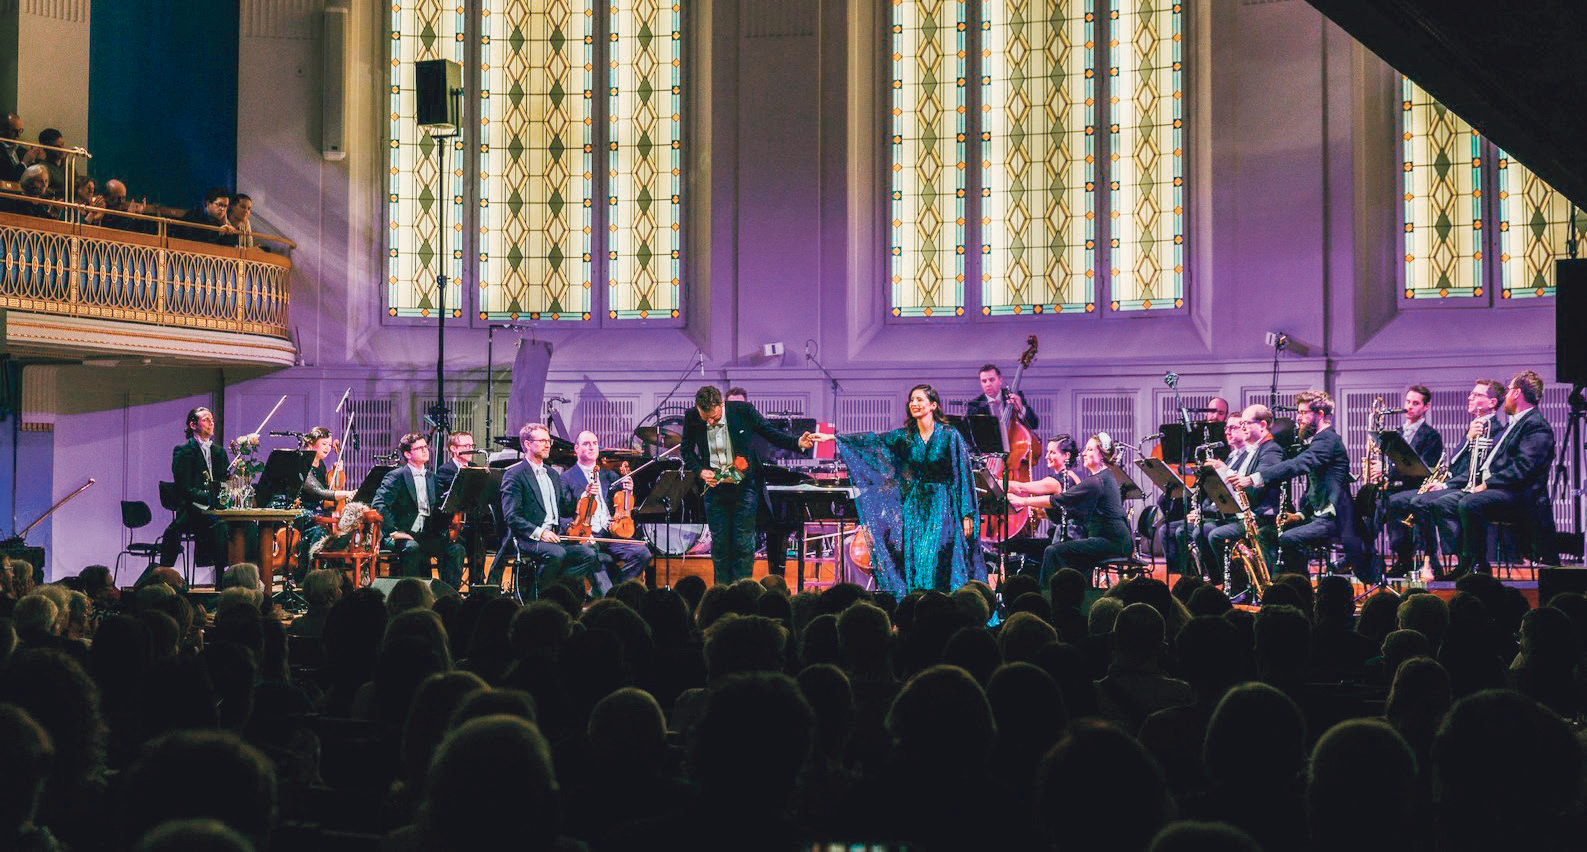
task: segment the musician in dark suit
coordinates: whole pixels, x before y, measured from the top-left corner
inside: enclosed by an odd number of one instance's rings
[[[1429,556],[1436,557],[1440,551],[1444,557],[1454,557],[1458,550],[1460,531],[1458,510],[1462,492],[1469,481],[1473,449],[1485,454],[1504,427],[1498,413],[1506,392],[1504,384],[1493,380],[1479,380],[1467,397],[1468,412],[1473,418],[1461,444],[1447,461],[1448,475],[1444,482],[1429,485],[1427,491],[1417,494],[1411,501],[1412,514],[1416,521],[1436,530],[1439,545],[1436,551],[1433,539],[1425,539],[1424,544]]]
[[[213,413],[208,408],[198,407],[188,413],[186,421],[186,442],[175,447],[172,454],[172,474],[180,502],[175,509],[175,517],[162,535],[158,565],[173,566],[181,550],[181,534],[190,532],[195,534],[194,565],[223,565],[225,557],[225,525],[206,513],[217,508],[221,485],[227,480],[229,464],[226,451],[215,442],[216,425]]]
[[[1231,480],[1241,487],[1264,488],[1306,474],[1308,483],[1301,505],[1306,522],[1278,533],[1280,562],[1284,570],[1305,573],[1306,559],[1302,549],[1320,546],[1337,539],[1344,544],[1347,562],[1361,575],[1365,572],[1361,541],[1354,531],[1352,498],[1349,489],[1351,464],[1343,441],[1332,427],[1333,401],[1325,391],[1309,389],[1296,397],[1298,435],[1305,443],[1304,449],[1293,458],[1273,465],[1266,471],[1236,477]]]
[[[398,444],[406,462],[385,475],[374,497],[373,508],[382,515],[384,536],[381,549],[390,551],[398,563],[400,574],[405,577],[426,577],[425,559],[436,556],[440,565],[440,578],[454,588],[461,584],[464,547],[449,541],[443,516],[439,515],[440,498],[435,475],[427,469],[430,453],[427,438],[417,433],[408,433]]]
[[[1389,550],[1395,556],[1390,576],[1401,577],[1408,575],[1415,559],[1415,541],[1411,528],[1405,522],[1412,514],[1412,503],[1422,482],[1422,477],[1408,478],[1401,475],[1393,462],[1383,458],[1386,465],[1381,474],[1374,465],[1366,471],[1369,483],[1379,476],[1387,494],[1386,509],[1380,521],[1387,529]],[[1403,399],[1404,423],[1398,428],[1401,435],[1430,471],[1435,468],[1444,451],[1442,436],[1426,421],[1432,393],[1424,386],[1414,385],[1407,389]],[[1422,529],[1424,541],[1431,542],[1436,534],[1429,522]],[[1374,488],[1369,494],[1374,503],[1379,499]],[[1364,507],[1375,512],[1377,506]]]
[[[1272,415],[1265,406],[1251,406],[1247,411],[1235,414],[1226,421],[1225,436],[1230,446],[1228,461],[1210,459],[1207,465],[1225,479],[1269,470],[1284,458],[1282,450],[1267,430]],[[1212,581],[1221,586],[1224,582],[1223,570],[1227,549],[1245,534],[1242,518],[1237,515],[1219,516],[1214,526],[1205,532],[1205,555],[1210,564]],[[1256,513],[1259,527],[1265,532],[1271,531],[1273,510],[1260,502],[1266,491],[1277,491],[1271,487],[1266,489],[1251,489],[1248,499],[1254,496],[1253,509]],[[1264,553],[1272,543],[1264,536]],[[1265,507],[1269,510],[1264,520],[1262,513]],[[1276,495],[1272,505],[1276,507]]]
[[[1555,435],[1537,407],[1543,396],[1544,384],[1536,373],[1529,370],[1516,375],[1507,386],[1503,410],[1511,417],[1508,425],[1494,441],[1485,461],[1469,475],[1479,481],[1456,499],[1462,537],[1460,561],[1452,576],[1456,578],[1470,571],[1490,572],[1487,554],[1488,524],[1499,519],[1518,523],[1530,537],[1535,557],[1553,562],[1552,543],[1547,540],[1552,531],[1547,492],[1547,473],[1555,458]]]
[[[567,490],[559,473],[547,463],[551,449],[550,432],[543,424],[529,423],[519,431],[525,458],[504,473],[501,485],[503,519],[508,527],[503,546],[515,545],[520,556],[520,572],[525,562],[538,566],[539,574],[547,579],[564,576],[589,580],[596,594],[603,595],[612,586],[607,577],[598,570],[598,554],[589,546],[564,540],[560,534],[575,516],[576,496]]]
[[[437,490],[443,506],[460,469],[464,467],[481,467],[485,454],[476,450],[475,440],[471,433],[459,431],[450,434],[446,441],[447,457],[436,469]],[[483,582],[484,554],[481,544],[487,521],[488,510],[477,508],[466,513],[458,537],[465,549],[465,560],[468,566],[468,577],[471,584]]]
[[[752,575],[756,540],[756,516],[763,497],[759,455],[751,443],[757,434],[774,446],[789,450],[810,448],[815,441],[809,432],[796,438],[769,425],[748,402],[724,402],[719,389],[707,385],[696,393],[694,406],[685,414],[681,450],[685,470],[697,471],[708,490],[705,497],[705,509],[712,536],[712,553],[716,582],[726,584]]]
[[[969,402],[966,407],[965,416],[986,415],[997,417],[1005,400],[1011,406],[1014,419],[1033,431],[1039,424],[1039,418],[1029,405],[1022,391],[1010,392],[1005,389],[1002,375],[997,365],[988,363],[982,366],[979,373],[979,381],[984,394]]]
[[[566,491],[577,501],[585,494],[597,499],[590,520],[593,535],[603,538],[617,538],[611,530],[614,500],[619,492],[625,492],[632,510],[633,483],[631,478],[620,477],[617,471],[599,468],[599,438],[588,430],[579,433],[575,447],[577,462],[562,473],[562,482]],[[613,541],[597,542],[591,545],[603,561],[612,563],[607,573],[611,586],[629,579],[642,578],[651,558],[649,547],[644,541],[635,540],[623,543]]]

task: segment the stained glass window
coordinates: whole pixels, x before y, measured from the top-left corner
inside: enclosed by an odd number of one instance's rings
[[[1482,138],[1473,128],[1408,79],[1402,79],[1402,156],[1405,298],[1417,299],[1477,296],[1483,292],[1482,246],[1483,215]]]
[[[1094,14],[1090,0],[1061,4],[1032,4],[1023,0],[992,0],[983,5],[983,108],[982,221],[983,225],[982,314],[989,315],[1095,310],[1095,137]]]
[[[672,0],[616,0],[611,4],[608,163],[608,316],[615,319],[677,318],[680,310],[682,209],[682,7]]]
[[[482,12],[479,262],[480,316],[490,320],[588,320],[591,308],[594,154],[594,4],[580,0],[552,0],[549,4],[524,0],[484,0]]]
[[[966,3],[961,0],[896,0],[891,4],[890,36],[891,70],[888,127],[889,150],[888,209],[890,307],[893,317],[922,317],[962,315],[964,311],[967,90]]]
[[[1184,291],[1184,178],[1183,15],[1181,3],[1158,0],[1109,0],[1113,56],[1109,100],[1110,144],[1111,308],[1124,311],[1183,306]]]
[[[460,317],[462,308],[463,158],[462,137],[439,141],[447,148],[445,165],[437,166],[436,141],[418,128],[415,117],[414,62],[435,59],[463,61],[464,8],[434,0],[393,0],[387,20],[390,46],[386,78],[388,94],[387,255],[387,310],[391,316],[430,317],[437,310],[437,274],[443,267],[449,279],[445,301],[448,315]],[[438,172],[446,169],[446,197],[441,199]],[[446,235],[440,234],[444,215]]]
[[[1502,150],[1497,150],[1497,210],[1501,290],[1502,299],[1525,299],[1555,295],[1554,260],[1565,256],[1573,217],[1576,221],[1575,230],[1578,235],[1587,233],[1587,216],[1541,179]]]

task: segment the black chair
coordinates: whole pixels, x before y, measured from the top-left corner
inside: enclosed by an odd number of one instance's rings
[[[133,541],[133,531],[144,527],[151,523],[152,517],[151,511],[147,503],[142,501],[121,501],[122,524],[127,531],[127,541],[123,550],[117,554],[113,576],[113,583],[118,581],[121,556],[128,555],[146,558],[148,562],[148,568],[154,567],[160,549],[158,543],[142,543]]]
[[[181,554],[184,561],[183,576],[188,587],[193,586],[196,557],[189,552],[187,545],[192,544],[196,550],[197,544],[197,535],[190,531],[184,531],[179,534],[182,543]],[[182,507],[182,498],[174,482],[161,481],[158,485],[161,505],[174,514]]]

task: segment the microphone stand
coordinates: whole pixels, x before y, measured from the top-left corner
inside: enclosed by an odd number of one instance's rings
[[[638,426],[642,426],[654,418],[659,426],[661,411],[687,379],[690,373],[698,367],[703,367],[704,359],[703,352],[697,349],[689,364],[680,375],[672,387],[652,411],[639,421]]]
[[[807,362],[814,363],[827,380],[832,392],[832,416],[835,423],[837,413],[836,396],[842,389],[841,383],[830,373],[820,361],[816,354],[812,350],[812,341],[806,341],[805,357]]]

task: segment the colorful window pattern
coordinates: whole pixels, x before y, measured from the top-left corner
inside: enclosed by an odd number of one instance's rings
[[[1095,167],[1095,21],[1091,3],[1033,4],[1019,0],[994,0],[983,5],[982,136],[982,314],[992,316],[1095,309]]]
[[[1406,299],[1432,299],[1478,296],[1483,292],[1482,236],[1483,220],[1482,140],[1478,132],[1408,79],[1402,79],[1402,152],[1404,257],[1405,269],[1404,292]]]
[[[591,310],[594,161],[594,22],[592,5],[574,0],[529,3],[525,0],[488,0],[483,4],[481,48],[481,131],[479,187],[479,281],[480,317],[489,320],[586,320]]]
[[[668,0],[617,0],[611,4],[608,166],[608,256],[607,281],[608,317],[615,319],[678,318],[681,305],[682,168],[682,9],[679,3]]]
[[[1587,216],[1537,176],[1499,149],[1496,156],[1501,297],[1505,299],[1529,299],[1555,295],[1554,260],[1564,257],[1573,217],[1578,238],[1587,233]]]
[[[889,133],[889,275],[891,313],[899,318],[962,315],[964,311],[967,96],[966,2],[947,0],[899,0],[892,4]]]
[[[1182,4],[1151,0],[1110,0],[1109,18],[1112,23],[1109,112],[1110,140],[1111,308],[1119,312],[1184,306],[1184,156],[1183,37]]]
[[[415,118],[414,62],[435,58],[462,62],[464,23],[462,6],[444,4],[438,0],[393,0],[387,21],[390,45],[387,78],[388,96],[387,289],[387,312],[394,317],[433,317],[437,308],[437,274],[443,267],[448,277],[446,308],[450,316],[460,316],[462,308],[464,162],[462,138],[435,140],[418,128]],[[439,198],[436,147],[438,143],[451,149],[443,167],[447,170],[447,198]],[[446,234],[440,234],[444,212]]]

